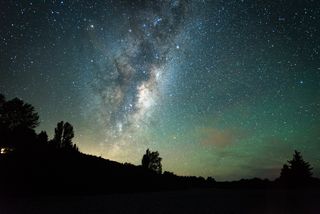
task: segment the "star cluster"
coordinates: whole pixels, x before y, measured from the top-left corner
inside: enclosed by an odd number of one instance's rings
[[[183,175],[213,176],[219,180],[247,177],[277,177],[283,163],[290,158],[294,149],[301,151],[305,159],[313,165],[315,175],[319,176],[320,122],[320,7],[317,1],[307,0],[299,2],[284,0],[279,2],[244,0],[210,1],[202,0],[154,0],[60,1],[14,1],[0,2],[0,92],[5,94],[7,98],[19,97],[34,105],[39,113],[41,120],[39,130],[46,129],[51,136],[56,123],[61,120],[68,121],[75,127],[76,141],[82,151],[118,161],[139,164],[143,153],[148,148],[160,151],[164,169]]]

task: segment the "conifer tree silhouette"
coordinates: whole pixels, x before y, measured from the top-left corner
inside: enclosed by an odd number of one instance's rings
[[[288,161],[290,169],[290,173],[292,177],[298,180],[302,180],[307,179],[312,177],[312,168],[308,162],[304,161],[302,157],[300,152],[296,151],[295,152],[292,160]]]
[[[295,185],[299,185],[304,183],[308,181],[312,178],[312,168],[309,163],[303,160],[301,153],[295,150],[293,156],[292,160],[288,160],[288,164],[284,164],[280,175],[280,180],[283,182],[289,183]]]

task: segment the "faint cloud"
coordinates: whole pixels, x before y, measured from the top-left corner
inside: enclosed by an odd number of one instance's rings
[[[215,128],[209,127],[211,128],[205,127],[207,128],[201,128],[199,131],[202,136],[202,140],[199,142],[203,145],[207,146],[211,146],[223,148],[232,145],[240,140],[245,138],[248,136],[247,132],[236,129],[221,129]]]

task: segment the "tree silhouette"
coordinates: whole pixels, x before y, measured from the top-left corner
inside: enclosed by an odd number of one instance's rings
[[[21,100],[17,98],[15,98],[9,101],[5,101],[5,97],[2,95],[0,95],[0,116],[1,126],[9,129],[12,130],[19,127],[20,128],[27,128],[32,129],[36,128],[39,124],[39,117],[33,106],[27,103],[25,103]]]
[[[39,117],[32,105],[25,103],[21,100],[17,98],[7,101],[6,100],[4,95],[0,94],[0,146],[4,148],[10,149],[26,149],[31,147],[36,135],[33,129],[38,126],[39,122]]]
[[[312,178],[312,168],[309,163],[303,160],[301,153],[295,150],[293,155],[293,159],[288,161],[288,165],[284,164],[282,169],[281,171],[280,178],[283,182],[287,182],[291,184],[297,185],[302,184],[306,182]]]
[[[288,165],[286,164],[284,164],[282,170],[281,168],[280,179],[287,181],[289,179],[290,175],[290,169]]]
[[[0,94],[0,109],[2,107],[5,102],[5,96],[2,94]]]
[[[47,143],[48,141],[48,136],[46,132],[45,131],[42,131],[38,134],[38,138],[40,143]]]
[[[294,156],[293,154],[293,159],[287,162],[290,164],[290,169],[292,176],[298,179],[302,179],[311,178],[312,176],[312,168],[308,162],[304,161],[300,153],[301,152],[295,151]]]
[[[158,151],[152,152],[149,151],[149,149],[147,149],[145,154],[143,155],[142,162],[142,167],[146,168],[147,169],[151,170],[159,174],[163,173],[162,172],[162,167],[161,162],[162,158],[160,156],[159,158],[159,153]]]
[[[74,144],[73,146],[72,140],[74,136],[73,126],[69,123],[68,122],[64,123],[62,120],[61,122],[57,123],[57,127],[55,128],[55,132],[54,137],[52,141],[56,148],[61,148],[78,150],[76,146]]]
[[[52,141],[55,145],[55,147],[60,148],[62,144],[63,128],[63,126],[64,122],[62,121],[57,123],[57,127],[55,129],[54,137]]]
[[[62,147],[65,148],[73,148],[73,145],[72,140],[74,136],[73,126],[69,123],[67,121],[64,125],[64,128],[62,142]]]

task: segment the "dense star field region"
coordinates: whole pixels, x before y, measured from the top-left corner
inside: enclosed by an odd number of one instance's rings
[[[273,1],[259,0],[109,0],[100,1],[60,0],[37,0],[31,1],[12,0],[0,2],[0,90],[8,99],[18,97],[33,105],[39,113],[41,121],[38,131],[47,130],[51,138],[57,121],[69,121],[75,128],[75,140],[81,151],[121,162],[140,164],[142,155],[147,148],[158,151],[163,159],[163,169],[183,175],[214,176],[218,181],[252,177],[273,178],[278,177],[283,163],[290,158],[293,150],[298,149],[312,165],[315,176],[320,176],[320,4],[315,0],[294,1],[290,0]]]

